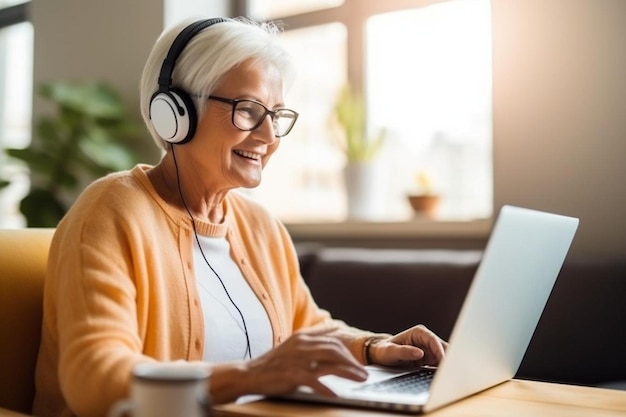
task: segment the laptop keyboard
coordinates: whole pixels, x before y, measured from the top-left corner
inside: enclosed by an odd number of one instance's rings
[[[376,392],[401,393],[417,394],[428,391],[433,379],[436,369],[420,369],[420,370],[395,377],[379,382],[363,385],[356,389],[357,391]]]

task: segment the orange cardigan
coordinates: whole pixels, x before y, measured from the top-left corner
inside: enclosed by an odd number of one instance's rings
[[[59,224],[51,246],[44,292],[44,314],[41,345],[36,372],[36,394],[32,413],[40,417],[78,416],[83,417],[104,417],[113,402],[128,395],[131,369],[137,362],[149,360],[170,361],[177,360],[200,361],[203,353],[204,327],[192,259],[193,230],[187,213],[167,204],[157,193],[146,175],[149,165],[138,165],[133,170],[109,175],[95,182],[87,188]],[[309,326],[329,324],[334,321],[327,312],[318,308],[300,274],[296,252],[284,226],[254,201],[236,192],[230,192],[224,201],[225,221],[219,225],[195,221],[199,232],[211,236],[226,236],[230,244],[232,257],[267,311],[272,326],[274,345],[281,343],[295,331]],[[371,333],[357,330],[338,322],[342,329],[338,334],[358,360],[362,360],[362,345]]]

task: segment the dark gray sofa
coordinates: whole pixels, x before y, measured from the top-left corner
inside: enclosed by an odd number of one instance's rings
[[[349,324],[374,331],[394,333],[418,323],[423,323],[444,338],[448,338],[483,252],[470,250],[376,249],[325,247],[313,244],[299,244],[297,248],[300,258],[302,273],[319,305]],[[573,259],[567,258],[516,377],[528,379],[586,385],[622,387],[626,378],[626,259]]]

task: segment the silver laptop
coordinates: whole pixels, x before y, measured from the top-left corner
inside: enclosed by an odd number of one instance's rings
[[[437,368],[420,368],[417,379],[427,379],[416,388],[412,382],[393,383],[388,380],[415,379],[415,371],[368,367],[370,375],[366,382],[356,382],[329,375],[319,378],[337,394],[336,398],[321,396],[304,387],[286,398],[397,411],[409,413],[425,413],[474,394],[510,379],[516,374],[568,251],[578,225],[579,219],[512,206],[504,206],[501,210],[492,231],[485,251],[452,332],[446,356]]]

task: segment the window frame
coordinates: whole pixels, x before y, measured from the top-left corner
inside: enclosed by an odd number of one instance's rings
[[[271,19],[281,21],[285,31],[293,30],[335,22],[340,22],[346,26],[350,45],[348,49],[347,77],[353,85],[365,92],[366,84],[365,63],[367,62],[366,49],[365,24],[368,18],[374,15],[406,9],[413,9],[443,2],[448,0],[391,0],[379,1],[345,0],[343,4],[335,7],[288,16],[277,16]],[[248,0],[237,0],[235,7],[236,14],[248,15],[249,11]]]
[[[0,29],[16,24],[18,24],[29,20],[28,9],[30,1],[26,1],[26,2],[11,6],[5,7],[0,7]]]
[[[9,28],[9,27],[27,22],[31,22],[29,11],[31,1],[27,0],[27,1],[9,6],[4,6],[0,3],[0,30]],[[5,150],[6,144],[0,139],[0,175],[1,173],[0,179],[4,182],[8,181],[9,183],[8,188],[12,185],[11,179],[7,180],[4,176],[4,165],[7,160]],[[5,225],[4,212],[4,208],[0,206],[0,224],[4,227],[24,227],[13,225],[14,224]],[[5,71],[3,67],[0,71],[1,72]],[[0,189],[0,193],[6,190]],[[1,107],[0,111],[4,111]],[[4,106],[1,103],[0,106]]]

